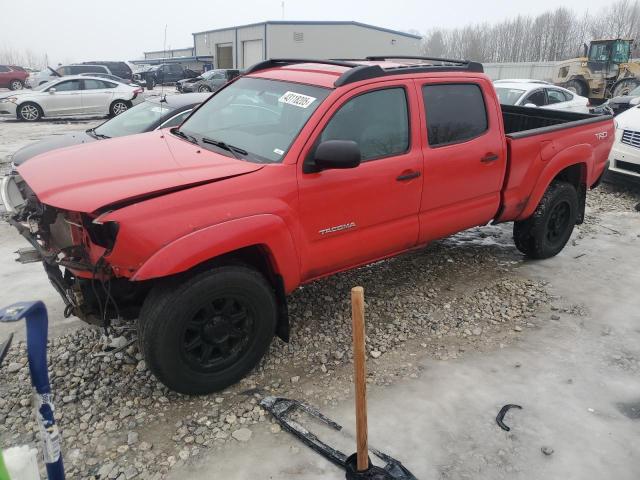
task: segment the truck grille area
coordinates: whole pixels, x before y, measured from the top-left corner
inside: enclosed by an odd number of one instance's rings
[[[621,143],[629,145],[636,148],[640,148],[640,132],[636,131],[628,130],[623,130],[623,134],[622,136]]]
[[[615,167],[621,169],[629,171],[638,174],[640,174],[640,164],[635,164],[628,162],[617,160],[615,162]]]

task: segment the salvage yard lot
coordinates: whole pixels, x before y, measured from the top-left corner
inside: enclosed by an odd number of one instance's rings
[[[53,387],[64,444],[65,459],[71,478],[209,478],[213,468],[224,478],[344,478],[344,474],[308,452],[276,427],[257,403],[262,395],[271,394],[301,399],[318,406],[352,430],[352,402],[349,289],[355,285],[365,286],[371,396],[371,443],[402,460],[418,478],[600,478],[635,479],[640,477],[638,462],[640,391],[636,378],[640,370],[640,300],[637,290],[640,280],[640,214],[633,208],[640,200],[638,189],[606,184],[588,195],[587,219],[558,257],[540,262],[528,261],[513,247],[510,224],[472,229],[413,253],[319,281],[296,291],[290,299],[292,338],[288,345],[277,340],[254,374],[222,393],[190,398],[169,391],[149,374],[135,346],[114,357],[96,357],[101,332],[62,318],[62,303],[37,264],[22,267],[14,263],[12,251],[27,245],[7,224],[0,223],[0,306],[37,297],[46,300],[54,333],[50,353]],[[33,440],[24,343],[19,343],[10,350],[6,368],[0,374],[0,424],[0,443],[18,444]],[[103,119],[51,121],[29,124],[0,119],[0,161],[21,146],[46,136],[91,128]],[[505,434],[493,421],[501,405],[518,402],[524,408],[507,416],[513,431]],[[0,339],[21,326],[0,326]],[[543,445],[555,451],[550,457],[540,453]]]

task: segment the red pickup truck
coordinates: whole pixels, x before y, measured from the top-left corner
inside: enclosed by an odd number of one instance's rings
[[[67,304],[67,313],[102,326],[114,318],[137,320],[139,342],[152,372],[172,390],[194,394],[222,389],[246,375],[266,352],[274,334],[288,340],[287,295],[303,283],[417,248],[459,231],[491,222],[514,222],[515,246],[530,258],[554,257],[567,243],[575,224],[583,221],[587,190],[598,185],[614,138],[612,117],[500,105],[491,82],[477,62],[371,57],[361,61],[278,60],[261,62],[217,92],[177,128],[58,150],[35,157],[3,180],[2,197],[11,222],[34,247],[21,255],[23,261],[42,260],[48,276]]]

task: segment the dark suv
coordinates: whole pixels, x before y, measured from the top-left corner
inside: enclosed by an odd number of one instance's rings
[[[104,66],[108,68],[112,74],[124,79],[133,80],[133,73],[131,69],[127,63],[123,61],[90,61],[88,62],[82,62],[83,64],[88,65],[100,65]]]

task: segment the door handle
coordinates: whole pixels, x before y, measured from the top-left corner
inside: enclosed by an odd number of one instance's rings
[[[493,153],[490,153],[488,154],[480,160],[483,163],[488,163],[493,162],[499,159],[499,157],[498,155]]]
[[[419,177],[421,175],[420,171],[411,171],[400,175],[395,179],[398,181],[408,181],[415,178]]]

